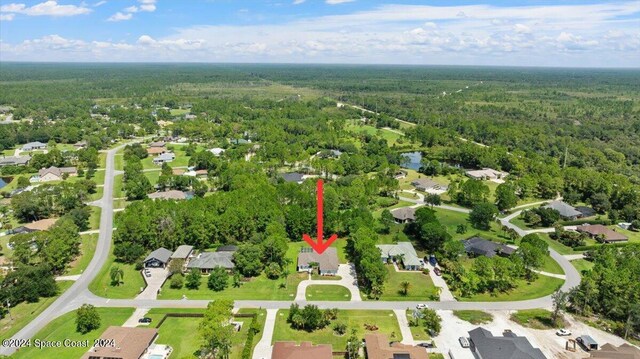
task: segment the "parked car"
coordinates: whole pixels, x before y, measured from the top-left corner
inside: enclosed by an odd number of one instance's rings
[[[571,331],[570,331],[566,329],[559,329],[556,333],[556,335],[561,336],[568,336],[572,335]]]
[[[416,307],[416,309],[425,309],[429,307],[425,304],[420,303],[422,304],[417,304]]]
[[[434,255],[430,255],[429,258],[429,263],[433,266],[435,267],[437,265],[437,261]]]
[[[144,318],[140,318],[138,322],[140,323],[144,323],[147,324],[152,322],[152,319],[148,317],[142,317]]]
[[[434,273],[438,276],[441,276],[442,275],[441,271],[439,267],[435,267],[434,269]]]
[[[151,275],[150,271],[146,270],[145,269],[144,273],[146,277],[151,277]]]
[[[461,346],[464,348],[469,348],[470,346],[469,340],[465,337],[459,337],[459,341]]]
[[[419,347],[430,348],[434,348],[435,346],[433,342],[424,342],[422,343],[418,343],[417,346]]]

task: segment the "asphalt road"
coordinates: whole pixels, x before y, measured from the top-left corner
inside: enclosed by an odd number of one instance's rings
[[[94,257],[87,268],[78,280],[51,305],[16,334],[13,339],[30,339],[49,322],[61,315],[74,310],[86,303],[99,307],[169,308],[205,308],[210,300],[159,300],[137,299],[108,299],[97,296],[89,291],[88,287],[105,263],[109,255],[113,228],[113,189],[115,172],[114,159],[116,151],[125,145],[107,151],[106,171],[103,197],[100,201],[101,213],[100,232]],[[420,303],[426,303],[433,309],[454,310],[470,309],[481,310],[515,310],[539,308],[551,308],[552,304],[551,295],[531,300],[506,302],[466,302],[452,301],[424,302],[397,302],[375,301],[349,302],[345,301],[318,302],[296,301],[300,305],[312,303],[324,308],[380,310],[399,310],[413,308]],[[566,291],[580,283],[580,275],[565,257],[550,248],[550,254],[564,270],[566,279],[562,289]],[[243,308],[288,309],[294,301],[244,300],[237,300],[234,307]],[[518,215],[519,211],[500,220],[502,224],[517,231],[522,236],[526,235],[525,231],[508,221]],[[11,347],[0,347],[0,355],[11,355],[16,349]],[[450,209],[461,211],[459,208],[453,207]]]

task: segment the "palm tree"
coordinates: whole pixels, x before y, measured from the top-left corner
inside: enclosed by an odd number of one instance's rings
[[[408,291],[411,286],[411,283],[407,281],[402,281],[400,284],[402,294],[405,296],[408,295]]]
[[[124,275],[124,271],[118,266],[112,266],[110,270],[111,285],[114,286],[119,285],[123,280]]]

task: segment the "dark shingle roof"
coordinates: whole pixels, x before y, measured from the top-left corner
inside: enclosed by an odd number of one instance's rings
[[[302,182],[303,178],[303,174],[293,172],[295,173],[286,173],[282,174],[282,178],[287,182]]]
[[[144,262],[146,262],[152,259],[156,259],[164,263],[167,263],[171,257],[172,253],[172,252],[165,248],[160,247],[162,248],[157,249],[152,252],[145,258]]]
[[[492,257],[499,253],[510,255],[516,250],[503,244],[496,243],[485,239],[480,237],[474,237],[462,241],[464,245],[466,253],[473,253],[478,255],[482,255],[488,257]]]
[[[477,351],[483,358],[500,359],[547,359],[540,349],[533,347],[526,337],[521,337],[514,334],[502,337],[494,337],[493,334],[484,328],[479,327],[468,332],[473,345]]]
[[[195,258],[191,260],[187,266],[190,270],[191,268],[202,269],[213,269],[217,267],[221,267],[227,269],[233,269],[235,266],[233,262],[233,252],[204,252],[199,255]]]

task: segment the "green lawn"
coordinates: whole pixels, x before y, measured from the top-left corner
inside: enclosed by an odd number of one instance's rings
[[[169,345],[173,348],[173,353],[171,357],[180,359],[189,358],[197,358],[201,343],[198,331],[198,326],[201,320],[197,318],[181,318],[174,317],[167,318],[159,330],[158,343]],[[232,341],[233,347],[231,353],[230,359],[240,359],[248,331],[252,318],[237,318],[233,321],[243,322],[243,327],[239,332],[235,333]],[[153,327],[168,313],[203,313],[203,309],[167,308],[154,308],[149,311],[146,316],[152,318]],[[260,328],[264,328],[266,310],[257,309],[240,309],[238,314],[257,314]],[[254,337],[253,344],[254,348],[259,341],[262,335],[262,330]]]
[[[143,172],[144,176],[146,176],[149,180],[152,185],[156,185],[158,182],[159,177],[161,172],[159,168],[158,169],[157,171],[149,171]]]
[[[571,263],[576,269],[578,272],[582,273],[583,271],[587,271],[592,269],[594,265],[594,263],[586,260],[584,259],[578,259],[576,260],[572,260]]]
[[[549,256],[545,256],[543,264],[540,270],[548,273],[557,274],[565,274],[564,272],[558,263]]]
[[[516,312],[511,315],[510,319],[515,322],[525,327],[542,330],[547,329],[551,329],[560,327],[553,322],[552,317],[552,312],[544,309],[532,309],[530,310],[521,310]]]
[[[115,170],[123,170],[124,168],[124,162],[123,153],[119,151],[119,152],[114,155],[114,166]],[[105,161],[106,163],[106,158]]]
[[[190,110],[186,109],[172,109],[169,111],[172,116],[179,116],[184,115],[190,113]]]
[[[306,301],[347,301],[351,300],[351,296],[350,291],[346,288],[340,285],[311,285],[307,287],[306,294]]]
[[[4,318],[0,319],[0,339],[6,339],[11,337],[36,317],[57,299],[59,297],[57,296],[49,298],[41,298],[37,303],[21,303],[10,309],[10,315],[6,315]],[[63,293],[66,290],[75,282],[71,281],[59,281],[57,283],[59,290],[59,294]]]
[[[89,230],[94,230],[99,229],[100,223],[101,212],[101,208],[99,207],[91,207],[91,215],[89,219]]]
[[[476,325],[482,324],[489,323],[493,321],[493,316],[489,313],[483,311],[477,310],[458,310],[453,312],[454,315],[461,319]]]
[[[363,133],[380,137],[386,140],[389,146],[394,146],[392,145],[398,144],[398,140],[404,136],[395,132],[383,129],[378,129],[372,126],[362,124],[360,121],[356,120],[356,121],[348,123],[345,129],[352,132],[357,133]]]
[[[565,280],[541,275],[538,275],[538,278],[534,281],[530,283],[523,279],[516,280],[516,288],[504,293],[499,293],[495,295],[488,293],[477,294],[470,297],[463,297],[457,296],[457,300],[464,301],[518,301],[543,297],[551,294],[561,287]]]
[[[185,156],[183,151],[177,149],[175,153],[176,155],[175,159],[172,162],[168,163],[171,167],[177,167],[188,166],[189,161],[190,157]],[[142,160],[143,168],[146,169],[159,169],[163,166],[157,165],[152,162],[154,157],[150,156]]]
[[[560,254],[564,255],[569,254],[578,254],[582,252],[577,252],[572,249],[572,248],[565,245],[557,241],[550,238],[548,234],[543,233],[539,233],[539,237],[543,239],[544,241],[548,243],[549,247],[553,249]]]
[[[412,334],[413,340],[426,341],[431,340],[431,337],[424,326],[423,326],[421,321],[418,326],[410,326],[410,330]],[[405,312],[408,322],[411,324],[413,320],[413,309],[409,309]]]
[[[104,184],[106,173],[107,172],[103,169],[97,169],[93,177],[90,179],[93,181],[98,185]]]
[[[340,280],[343,278],[340,276],[326,276],[313,273],[311,277],[312,280],[324,280],[333,281]]]
[[[416,271],[417,272],[396,272],[392,265],[385,265],[388,273],[387,281],[385,282],[382,295],[380,298],[381,301],[413,301],[424,300],[422,301],[432,300],[436,293],[436,288],[429,276]],[[408,281],[410,285],[407,295],[403,295],[400,284],[404,281]]]
[[[133,314],[134,308],[97,308],[101,318],[101,324],[99,328],[84,335],[76,332],[75,316],[75,311],[62,315],[51,322],[35,335],[35,338],[48,341],[63,341],[66,339],[77,341],[88,340],[89,346],[73,347],[48,348],[43,350],[33,347],[23,349],[15,353],[11,358],[20,359],[30,359],[71,358],[78,358],[88,351],[95,340],[110,326],[116,325],[117,326],[121,325]]]
[[[113,193],[113,197],[116,198],[121,198],[125,197],[125,194],[123,188],[123,175],[116,175],[114,178]]]
[[[491,227],[490,231],[480,230],[472,227],[470,222],[468,220],[469,215],[466,213],[458,212],[440,208],[434,208],[437,217],[441,224],[446,227],[449,234],[456,240],[463,239],[467,239],[474,236],[480,236],[486,239],[500,242],[504,242],[509,240],[500,229],[500,225],[495,222],[491,222]],[[456,229],[459,224],[465,224],[467,227],[467,232],[463,234],[456,233]]]
[[[140,271],[135,270],[134,265],[119,263],[114,263],[115,257],[111,253],[109,258],[98,274],[90,284],[89,287],[90,291],[97,295],[104,297],[118,299],[124,299],[133,298],[140,293],[140,289],[146,285]],[[113,265],[119,266],[124,271],[123,281],[124,282],[117,286],[111,286],[110,270]]]
[[[334,321],[328,326],[322,329],[311,332],[292,329],[286,321],[288,314],[288,310],[280,310],[277,315],[272,342],[281,341],[293,341],[298,343],[302,341],[310,341],[314,344],[332,344],[335,351],[345,350],[349,334],[352,328],[356,329],[358,337],[361,338],[366,334],[373,333],[382,333],[387,335],[390,341],[401,340],[401,334],[396,317],[392,311],[372,310],[338,310],[338,319]],[[347,334],[340,336],[335,335],[332,327],[335,322],[341,322],[347,324]],[[364,324],[375,325],[378,327],[378,331],[367,331]]]
[[[90,235],[81,235],[81,246],[80,248],[81,252],[80,256],[73,261],[70,265],[69,269],[64,275],[72,275],[81,274],[87,267],[93,257],[95,251],[98,238],[98,234],[92,234]]]

